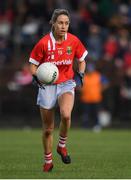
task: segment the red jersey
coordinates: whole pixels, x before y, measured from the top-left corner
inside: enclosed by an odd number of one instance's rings
[[[72,79],[74,75],[73,68],[73,62],[76,57],[78,60],[79,61],[83,61],[88,53],[86,49],[79,39],[75,36],[69,33],[68,32],[65,36],[65,40],[61,43],[57,43],[54,37],[52,32],[50,32],[50,33],[46,35],[36,44],[31,53],[30,57],[29,62],[35,64],[35,65],[39,65],[42,63],[47,62],[51,62],[57,65],[57,66],[59,70],[59,77],[56,83],[57,84]]]

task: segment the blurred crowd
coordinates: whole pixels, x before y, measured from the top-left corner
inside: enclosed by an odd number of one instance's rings
[[[28,59],[30,51],[36,42],[51,29],[49,23],[52,12],[56,8],[63,8],[68,9],[71,15],[71,19],[70,32],[78,36],[88,49],[87,66],[88,68],[88,63],[93,65],[98,71],[108,79],[109,86],[103,93],[105,107],[112,113],[112,116],[127,116],[131,118],[131,0],[57,0],[0,0],[0,70],[4,69],[7,66],[16,66],[15,71],[18,69],[25,72],[25,70],[18,68],[24,67]],[[23,73],[26,80],[26,74],[30,84],[31,80],[27,72]],[[11,83],[7,85],[11,90]]]

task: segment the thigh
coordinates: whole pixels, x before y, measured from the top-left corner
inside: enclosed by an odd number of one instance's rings
[[[54,127],[54,109],[48,109],[50,110],[46,109],[40,107],[40,112],[42,121],[42,125],[43,129],[53,129]]]
[[[73,108],[74,102],[74,89],[76,85],[74,81],[72,80],[68,80],[70,81],[67,81],[58,86],[59,91],[58,98],[58,102],[60,109],[61,116],[62,115],[70,116],[70,115]]]
[[[63,114],[68,116],[71,115],[72,109],[73,109],[74,101],[74,96],[71,92],[67,92],[65,93],[60,96],[59,95],[58,102],[60,109],[61,116]]]

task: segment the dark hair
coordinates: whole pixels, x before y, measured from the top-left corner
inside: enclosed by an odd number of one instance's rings
[[[63,15],[69,16],[68,17],[70,21],[70,15],[68,11],[69,10],[63,9],[55,9],[53,13],[51,18],[50,23],[51,24],[55,23],[58,17],[58,16]]]

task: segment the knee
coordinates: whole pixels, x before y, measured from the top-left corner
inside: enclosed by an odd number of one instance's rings
[[[70,120],[71,116],[69,112],[63,110],[62,112],[61,110],[61,114],[60,112],[62,120],[67,122],[68,121]]]
[[[43,133],[44,136],[47,137],[51,135],[52,135],[53,131],[53,128],[46,128]]]

